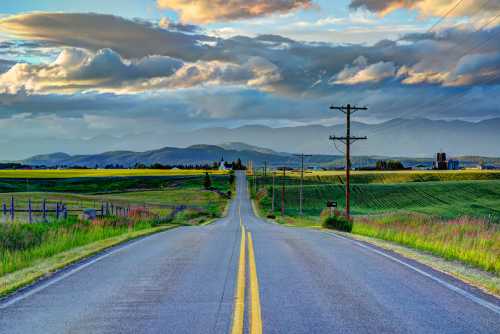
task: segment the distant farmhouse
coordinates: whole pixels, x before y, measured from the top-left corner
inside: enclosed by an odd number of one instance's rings
[[[224,161],[224,157],[222,156],[220,161],[219,168],[220,171],[226,171],[230,169],[231,168],[226,167],[226,162]]]

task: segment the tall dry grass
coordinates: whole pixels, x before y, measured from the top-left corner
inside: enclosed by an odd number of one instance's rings
[[[93,242],[110,238],[129,232],[150,228],[162,223],[157,216],[150,213],[135,210],[127,217],[115,217],[99,218],[92,221],[80,221],[73,217],[66,220],[47,223],[21,224],[0,224],[0,276],[31,266],[37,261],[71,249],[89,244]]]
[[[387,240],[432,253],[450,260],[457,260],[496,274],[500,276],[500,225],[483,220],[466,217],[450,220],[437,220],[432,217],[414,214],[405,215],[388,215],[377,218],[365,218],[356,220],[353,229],[353,233]]]

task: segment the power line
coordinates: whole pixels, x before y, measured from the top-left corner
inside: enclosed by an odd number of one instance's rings
[[[454,99],[458,96],[451,96],[446,98],[436,98],[432,101],[428,101],[423,104],[413,107],[397,115],[396,118],[402,118],[410,114],[419,114],[423,108],[427,107],[432,105],[440,99],[441,99],[440,103],[444,103],[450,99]],[[480,49],[500,34],[500,30],[485,40],[478,43],[474,45],[461,54],[458,58],[459,59],[473,51]],[[374,134],[378,134],[389,129],[396,127],[404,122],[404,118],[391,124],[384,127],[384,126],[376,130]],[[432,29],[433,29],[455,10],[462,3],[459,2],[454,6],[435,24],[431,28],[427,30],[427,33],[430,33]],[[478,28],[475,29],[473,33],[476,33],[483,30],[500,17],[500,13],[499,13],[493,17],[493,18],[482,25]],[[478,13],[492,0],[486,0],[475,12],[471,17],[475,16]],[[451,52],[459,49],[462,47],[460,45],[456,45],[447,51]],[[467,41],[471,41],[474,38],[470,37]],[[462,96],[466,95],[466,93],[463,93]]]
[[[460,0],[443,16],[441,16],[441,17],[437,22],[432,25],[430,29],[428,29],[427,33],[431,32],[431,31],[441,23],[454,11],[462,4],[464,0]]]
[[[443,98],[438,97],[419,105],[412,107],[401,113],[397,115],[397,118],[401,118],[409,114],[413,114],[413,115],[421,113],[422,108],[433,106],[435,107],[437,101],[440,105],[446,103],[451,99],[456,99],[464,96],[468,93],[467,91],[456,95],[450,96]],[[464,52],[458,57],[460,59],[471,52],[480,49],[485,45],[498,36],[500,36],[500,29],[491,36],[485,40],[480,42],[468,49]],[[378,134],[384,131],[392,129],[403,123],[405,119],[401,119],[385,127],[378,128],[373,134]],[[482,83],[489,83],[494,81],[498,78],[498,74]],[[487,23],[489,24],[499,17],[500,17],[500,13]],[[482,25],[484,26],[475,32],[477,32],[483,29],[488,25]],[[444,110],[448,110],[451,108],[449,107]]]

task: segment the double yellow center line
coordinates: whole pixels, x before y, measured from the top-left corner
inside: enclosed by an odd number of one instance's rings
[[[243,334],[244,330],[245,308],[246,274],[246,237],[248,237],[249,278],[250,284],[250,289],[249,293],[250,301],[250,334],[262,334],[262,324],[260,300],[258,279],[255,261],[254,249],[252,236],[250,232],[246,232],[241,216],[240,207],[239,212],[241,232],[240,255],[239,260],[235,298],[235,302],[231,334]]]

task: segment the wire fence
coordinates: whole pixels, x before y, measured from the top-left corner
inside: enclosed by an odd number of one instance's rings
[[[28,223],[49,222],[55,220],[67,219],[70,216],[82,216],[87,219],[113,216],[122,217],[126,217],[134,211],[141,210],[156,213],[162,216],[174,216],[178,213],[187,209],[200,210],[204,209],[198,206],[180,205],[137,203],[102,201],[65,201],[59,200],[57,201],[44,199],[34,201],[30,199],[16,199],[13,195],[9,201],[2,202],[0,210],[1,217],[0,222],[5,223]]]

